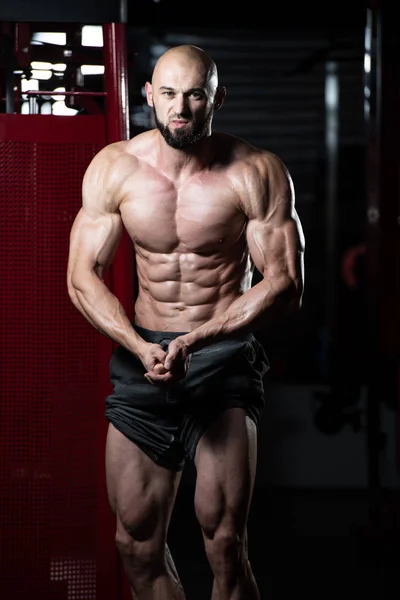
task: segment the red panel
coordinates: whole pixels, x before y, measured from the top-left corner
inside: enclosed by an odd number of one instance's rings
[[[2,600],[70,600],[113,600],[107,591],[96,593],[96,571],[105,564],[110,570],[114,550],[108,539],[104,542],[97,515],[106,516],[103,466],[105,425],[103,400],[107,379],[104,373],[111,347],[71,304],[66,287],[66,271],[70,227],[81,203],[81,184],[83,173],[94,154],[106,144],[104,116],[63,117],[31,115],[0,115],[0,199],[1,203],[0,244],[0,353],[0,574]]]
[[[106,65],[105,76],[107,119],[107,139],[108,143],[130,138],[129,125],[129,110],[127,78],[127,63],[126,26],[122,23],[108,23],[103,26],[104,46],[104,56]],[[128,317],[132,321],[134,317],[134,284],[134,252],[132,242],[128,234],[124,231],[114,262],[111,272],[111,284],[113,292],[118,298],[124,307]]]
[[[105,118],[100,115],[70,117],[72,116],[38,115],[0,114],[0,141],[5,141],[46,144],[52,144],[57,143],[61,144],[68,143],[76,145],[75,151],[80,155],[80,147],[77,142],[88,143],[99,149],[105,144],[106,136]],[[78,186],[80,195],[80,181],[74,183]],[[68,177],[63,167],[64,176]],[[79,196],[78,205],[80,200]]]

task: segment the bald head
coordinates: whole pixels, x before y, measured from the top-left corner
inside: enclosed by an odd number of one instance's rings
[[[207,53],[197,46],[191,45],[180,45],[169,49],[163,54],[159,58],[153,70],[152,85],[163,85],[163,81],[174,75],[184,71],[188,74],[195,75],[200,83],[207,88],[210,95],[215,94],[218,86],[218,74],[216,64]]]

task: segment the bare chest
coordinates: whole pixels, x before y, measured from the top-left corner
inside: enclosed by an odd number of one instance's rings
[[[120,209],[124,225],[135,244],[150,252],[169,253],[177,251],[199,253],[213,253],[232,246],[240,238],[245,226],[245,217],[239,209],[239,200],[234,190],[229,186],[224,178],[219,179],[215,177],[194,179],[179,187],[164,177],[151,177],[141,180],[139,185],[130,187],[124,196]]]

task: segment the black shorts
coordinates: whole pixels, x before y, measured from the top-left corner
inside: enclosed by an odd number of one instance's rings
[[[249,334],[239,339],[232,339],[216,343],[192,354],[187,374],[183,380],[167,388],[151,384],[144,377],[145,369],[140,360],[122,346],[116,347],[110,361],[110,375],[113,391],[106,399],[106,419],[158,464],[171,470],[178,471],[182,469],[187,457],[193,460],[198,441],[203,433],[222,411],[232,407],[242,407],[258,427],[264,405],[263,377],[270,366],[263,348],[253,335]],[[185,332],[160,332],[148,330],[134,325],[136,331],[145,341],[160,344],[165,351],[171,341]]]

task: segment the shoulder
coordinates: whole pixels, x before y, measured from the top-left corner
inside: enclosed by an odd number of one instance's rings
[[[146,153],[146,148],[153,145],[153,136],[151,131],[139,134],[128,140],[119,141],[108,145],[103,148],[93,157],[84,174],[83,181],[83,189],[95,190],[101,192],[115,192],[118,187],[125,181],[127,177],[133,175],[140,165],[141,156]]]
[[[285,178],[290,177],[289,171],[281,158],[272,152],[262,148],[254,146],[242,138],[229,134],[216,133],[216,143],[218,150],[218,155],[221,162],[225,163],[231,172],[243,173],[245,177],[251,176],[255,177],[259,176],[263,178],[281,176]]]
[[[128,140],[123,140],[109,144],[104,147],[94,156],[89,165],[87,171],[89,174],[97,169],[103,170],[113,168],[123,168],[125,165],[131,167],[138,161],[142,148],[148,144],[151,132],[144,132]]]
[[[101,149],[92,159],[85,172],[83,180],[83,186],[97,187],[98,186],[102,187],[111,180],[116,177],[119,172],[121,175],[121,169],[128,160],[128,154],[127,150],[129,141],[120,141],[108,145]]]
[[[137,135],[129,140],[124,140],[110,144],[101,149],[93,158],[89,164],[84,174],[82,184],[83,206],[86,211],[94,211],[95,213],[108,212],[114,213],[118,211],[121,202],[124,185],[132,176],[139,172],[144,159],[149,155],[154,147],[156,134],[154,130],[150,130]]]
[[[226,167],[231,184],[239,194],[244,212],[250,215],[258,214],[272,208],[274,203],[287,201],[290,205],[294,202],[294,188],[292,179],[287,167],[280,157],[268,150],[254,146],[241,138],[231,135],[219,134],[219,143],[222,150],[221,155],[225,154],[228,157]]]

